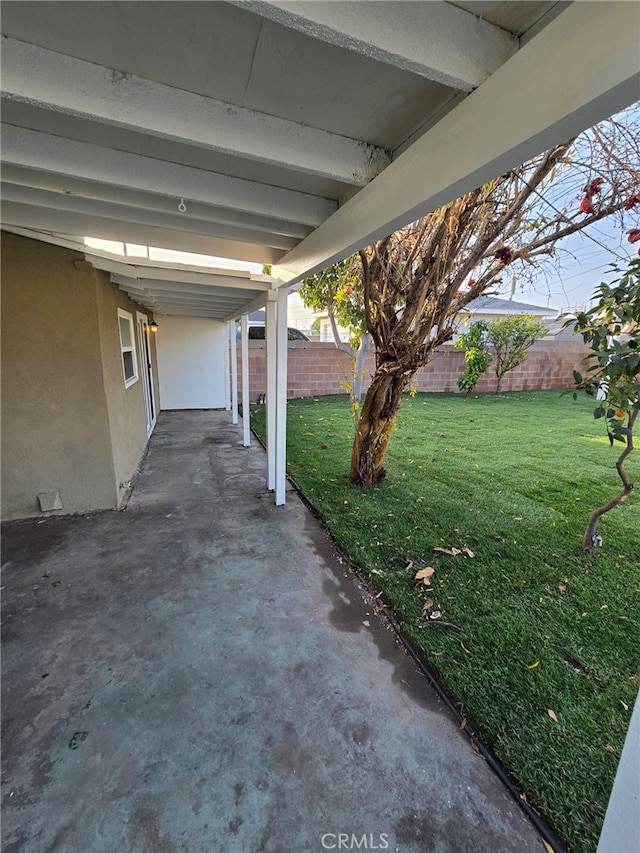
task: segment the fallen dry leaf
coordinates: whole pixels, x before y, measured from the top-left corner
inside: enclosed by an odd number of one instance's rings
[[[437,552],[453,556],[455,556],[461,553],[460,549],[454,548],[449,549],[437,546],[433,550]]]
[[[434,603],[432,599],[428,598],[424,603],[422,608],[423,612],[424,612],[431,608],[431,606],[432,608]]]
[[[414,564],[414,561],[410,559],[406,567],[406,569],[407,571],[411,570]]]
[[[433,574],[435,570],[431,567],[426,567],[426,568],[419,570],[414,577],[414,581],[422,581],[425,586],[430,586],[430,579]]]
[[[429,619],[434,620],[436,620],[441,618],[441,612],[439,611],[433,611],[430,615]]]
[[[558,722],[558,720],[557,716],[553,710],[549,709],[548,708],[547,712],[549,716],[554,722]]]
[[[555,853],[555,852],[552,846],[547,842],[543,839],[542,838],[542,842],[545,848],[546,852],[547,853]]]
[[[363,620],[362,624],[367,627],[370,627],[370,622],[367,620]]]
[[[469,648],[468,650],[462,642],[461,641],[461,646],[465,653],[470,654]]]
[[[565,592],[567,589],[567,585],[563,583],[559,583],[561,584],[558,584],[558,588],[561,592]]]
[[[532,664],[527,666],[527,669],[532,670],[538,667],[539,665],[539,660]]]
[[[467,546],[463,546],[462,551],[465,555],[471,558],[475,557],[474,551],[473,553]]]

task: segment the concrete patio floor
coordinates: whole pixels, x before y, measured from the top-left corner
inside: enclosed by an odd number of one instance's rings
[[[544,853],[542,840],[482,758],[477,755],[354,577],[337,557],[321,527],[293,491],[285,507],[276,507],[265,485],[266,461],[262,447],[242,448],[240,431],[225,412],[163,412],[126,511],[7,523],[3,530],[3,853],[175,853],[242,853],[371,849],[398,851]]]

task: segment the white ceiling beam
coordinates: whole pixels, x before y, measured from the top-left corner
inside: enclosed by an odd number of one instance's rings
[[[46,232],[64,237],[81,235],[100,239],[144,245],[166,249],[235,259],[263,264],[275,264],[282,256],[282,251],[261,244],[247,243],[162,228],[126,223],[103,217],[90,216],[64,211],[42,208],[11,202],[4,202],[2,206],[2,227],[25,229],[35,232]]]
[[[147,133],[153,136],[295,170],[358,186],[366,184],[390,162],[389,156],[380,148],[349,138],[216,100],[55,52],[35,45],[5,37],[2,42],[3,58],[2,90],[5,97],[90,121]]]
[[[95,267],[121,276],[129,280],[142,280],[147,279],[162,283],[191,284],[231,289],[270,290],[272,286],[270,277],[243,270],[219,270],[212,268],[208,270],[198,269],[182,264],[162,264],[155,260],[136,258],[134,263],[129,256],[121,260],[85,251],[85,258]]]
[[[67,175],[43,172],[2,163],[2,179],[3,183],[88,199],[113,203],[166,214],[175,213],[178,203],[174,197],[159,196],[151,192],[138,191],[118,186],[105,185]],[[309,234],[311,227],[269,216],[253,215],[198,202],[190,202],[185,213],[180,216],[227,225],[238,225],[245,228],[265,231],[269,233],[301,239]]]
[[[518,50],[518,41],[513,35],[471,13],[444,2],[330,2],[270,0],[235,0],[235,4],[292,29],[296,29],[312,37],[411,72],[458,90],[471,91],[478,86]]]
[[[182,299],[153,296],[154,303],[166,309],[175,307],[182,308],[197,308],[220,311],[225,314],[238,309],[246,303],[239,299],[231,303],[220,303],[214,300],[209,301],[194,299]],[[130,290],[129,294],[135,294],[136,290]]]
[[[237,312],[244,313],[244,304],[237,304],[233,309],[225,308],[219,308],[215,306],[210,306],[194,304],[183,304],[159,303],[157,310],[167,314],[179,312],[194,314],[206,313],[210,316],[215,316],[222,319],[229,313]]]
[[[2,223],[2,230],[32,239],[70,249],[73,251],[83,252],[85,248],[83,237],[70,235],[62,235],[55,233],[16,226],[8,223],[3,216]]]
[[[266,216],[277,210],[278,217],[316,227],[337,208],[337,203],[320,197],[138,155],[5,124],[2,135],[2,161],[11,165],[64,175],[70,175],[108,185],[147,191],[152,186],[156,194],[172,198],[177,206],[182,197],[188,207],[189,201],[197,201]]]
[[[118,276],[112,276],[111,281],[118,285],[120,289],[125,291],[137,298],[142,298],[157,305],[194,305],[214,307],[227,312],[256,298],[261,295],[256,293],[251,294],[245,291],[238,291],[234,298],[221,299],[211,295],[205,296],[189,293],[172,293],[168,291],[157,291],[152,288],[140,286],[138,282]]]
[[[47,208],[79,214],[109,218],[126,223],[132,223],[150,226],[158,226],[179,231],[249,242],[261,243],[283,250],[292,249],[299,241],[293,238],[236,226],[228,226],[182,216],[179,212],[171,213],[159,213],[118,204],[103,202],[2,183],[2,201],[21,203],[36,207]]]
[[[180,308],[184,310],[188,308],[192,309],[196,308],[202,311],[218,311],[223,316],[239,309],[242,309],[246,303],[239,299],[234,303],[224,305],[217,302],[206,302],[196,299],[158,299],[154,302],[165,311],[169,311],[174,308]]]
[[[192,285],[185,288],[174,286],[173,290],[167,282],[163,287],[156,287],[153,282],[141,281],[118,275],[112,275],[111,280],[118,285],[137,290],[142,293],[155,296],[180,299],[189,298],[217,301],[221,303],[235,303],[240,300],[254,298],[259,295],[261,291],[248,291],[239,289],[230,295],[228,292],[220,293],[210,288],[208,292],[198,290]]]
[[[225,315],[223,319],[227,321],[238,319],[243,314],[248,314],[255,310],[258,310],[265,307],[267,299],[266,294],[260,296],[240,307],[231,311]]]
[[[186,295],[204,299],[214,299],[221,302],[234,302],[244,298],[253,298],[263,292],[259,290],[250,291],[240,288],[234,291],[227,289],[210,288],[203,289],[193,285],[183,285],[179,283],[164,282],[158,283],[144,279],[138,281],[139,287],[154,294],[181,297]],[[112,276],[112,280],[119,284],[132,281],[120,276]]]
[[[170,270],[164,270],[146,267],[129,266],[125,263],[110,263],[108,259],[100,258],[85,254],[85,258],[94,266],[112,273],[115,280],[120,279],[128,281],[137,281],[146,287],[149,281],[157,288],[197,289],[204,293],[213,291],[228,295],[234,295],[240,290],[258,291],[271,289],[271,282],[258,279],[227,276],[209,276],[204,272],[201,276],[197,273],[185,273],[178,270],[172,275]]]
[[[416,219],[604,119],[636,101],[639,91],[637,4],[614,0],[606,3],[574,2],[487,80],[396,159],[379,177],[372,181],[271,269],[274,277],[292,285]],[[597,52],[584,50],[589,43],[602,46]]]
[[[189,300],[213,303],[223,306],[228,305],[230,310],[236,303],[260,296],[260,291],[252,291],[238,290],[232,295],[219,294],[214,291],[207,293],[190,289],[181,288],[169,289],[168,285],[163,288],[156,287],[151,283],[143,283],[120,276],[112,276],[112,281],[121,287],[160,299],[175,299],[176,301]]]
[[[156,309],[154,313],[160,316],[176,316],[199,317],[220,321],[224,321],[225,315],[217,311],[193,309],[176,309],[166,310]]]

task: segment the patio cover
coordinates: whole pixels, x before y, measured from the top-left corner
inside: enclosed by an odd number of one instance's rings
[[[639,4],[623,2],[302,2],[5,2],[2,9],[2,225],[9,230],[83,249],[86,236],[272,264],[276,286],[300,279],[630,104],[638,95]],[[224,319],[239,315],[259,294],[245,291],[232,305],[225,301],[227,288],[246,289],[246,280],[224,274],[218,283],[212,274],[200,296],[177,281],[171,300],[166,298],[166,278],[148,277],[144,287],[167,314],[185,307],[196,314]],[[131,295],[138,299],[140,288],[132,284]]]

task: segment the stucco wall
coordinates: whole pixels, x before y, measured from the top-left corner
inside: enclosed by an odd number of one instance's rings
[[[95,272],[79,253],[3,232],[2,239],[2,518],[16,518],[40,514],[37,493],[61,490],[64,513],[114,506],[117,501],[99,339]]]
[[[161,406],[162,410],[209,408],[223,408],[225,404],[225,348],[227,344],[227,328],[226,323],[206,318],[173,316],[157,316],[159,328],[155,335],[157,351]]]
[[[126,492],[128,484],[135,472],[145,450],[148,439],[146,425],[146,415],[141,372],[142,366],[137,335],[136,316],[138,312],[148,317],[148,313],[110,282],[108,274],[102,271],[95,271],[99,333],[104,385],[109,421],[114,474],[118,502]],[[138,381],[125,389],[118,324],[118,307],[131,314],[134,326],[138,373]]]
[[[117,309],[124,308],[136,322],[136,311],[147,313],[111,283],[107,274],[95,269],[77,252],[2,232],[2,519],[41,515],[37,494],[61,491],[63,506],[58,512],[69,513],[116,507],[143,456],[148,437],[141,378],[128,388],[124,388]],[[155,348],[152,341],[152,362],[156,377]],[[159,400],[156,383],[156,409]]]

